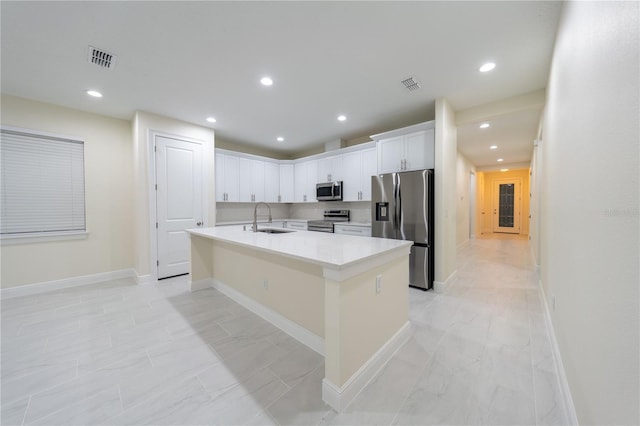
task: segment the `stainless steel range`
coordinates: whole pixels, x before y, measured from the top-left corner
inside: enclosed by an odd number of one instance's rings
[[[329,233],[333,233],[334,229],[333,225],[337,222],[348,222],[350,218],[350,210],[324,210],[324,220],[309,221],[307,229],[310,231],[324,232]]]

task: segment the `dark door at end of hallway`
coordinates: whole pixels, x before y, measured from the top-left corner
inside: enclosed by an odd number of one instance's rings
[[[494,181],[493,196],[492,232],[496,233],[520,233],[520,215],[521,193],[521,184],[519,179],[507,179],[503,180],[498,180]]]

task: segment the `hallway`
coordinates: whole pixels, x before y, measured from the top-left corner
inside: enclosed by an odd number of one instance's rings
[[[130,280],[119,280],[36,295],[2,300],[2,425],[39,424],[112,424],[338,424],[462,424],[547,425],[566,424],[535,273],[530,264],[528,240],[482,239],[469,242],[459,250],[456,277],[443,294],[410,289],[411,338],[342,414],[337,414],[321,401],[321,381],[324,373],[323,358],[213,289],[190,293],[184,279],[164,281],[156,285],[136,285]]]
[[[411,291],[411,317],[413,336],[384,369],[377,379],[340,415],[330,414],[331,424],[447,424],[558,425],[567,423],[543,313],[537,275],[531,265],[528,241],[520,237],[491,235],[484,239],[471,240],[458,250],[457,272],[452,282],[443,293]]]

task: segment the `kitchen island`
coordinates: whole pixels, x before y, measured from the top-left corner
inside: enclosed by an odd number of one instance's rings
[[[412,242],[304,231],[274,234],[245,231],[240,227],[218,227],[188,230],[191,241],[191,291],[211,287],[216,288],[310,347],[325,357],[325,377],[322,384],[323,400],[338,411],[342,410],[359,392],[409,335],[408,309],[408,261]]]

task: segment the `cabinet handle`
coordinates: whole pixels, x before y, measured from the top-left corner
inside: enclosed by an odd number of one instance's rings
[[[307,200],[307,196],[305,195],[303,195],[303,201],[306,202]]]
[[[278,202],[281,202],[281,195],[278,195]]]

